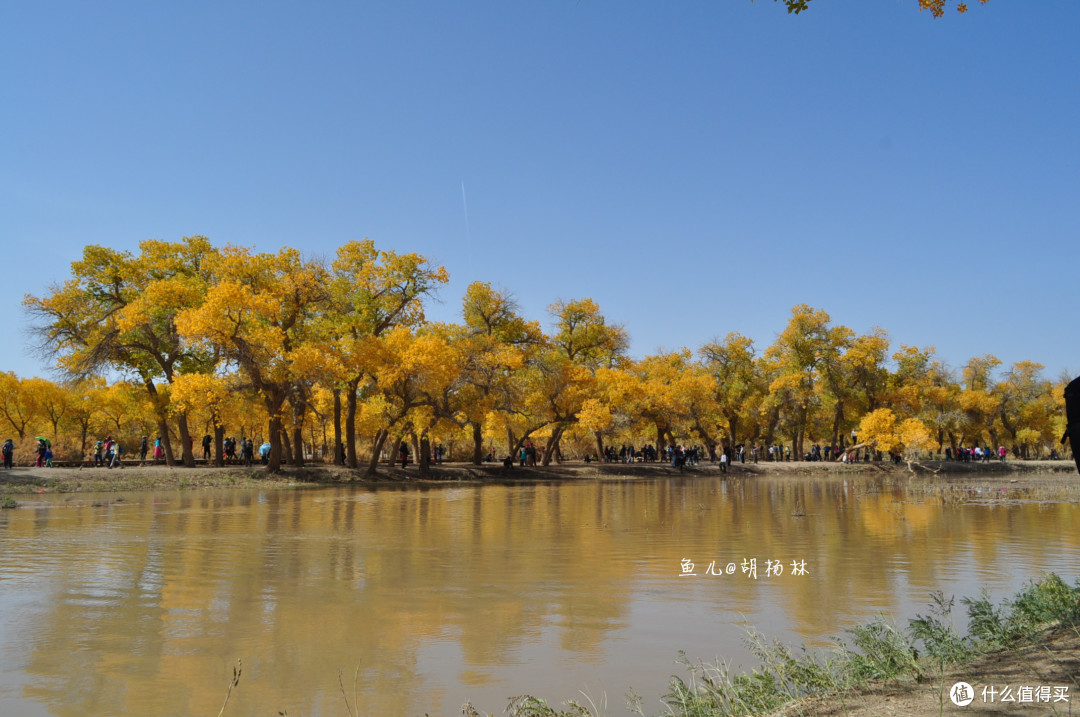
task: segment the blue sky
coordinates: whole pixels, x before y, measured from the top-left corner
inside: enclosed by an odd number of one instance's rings
[[[0,369],[45,376],[48,369],[28,352],[21,298],[64,280],[86,243],[133,249],[141,239],[193,235],[273,251],[287,244],[326,257],[347,240],[371,237],[381,248],[420,252],[449,269],[452,281],[428,316],[453,321],[468,282],[481,279],[513,292],[527,317],[546,319],[545,307],[555,300],[593,296],[609,319],[627,326],[635,356],[702,343],[738,330],[765,348],[784,327],[795,304],[808,303],[862,334],[879,325],[899,344],[932,345],[954,367],[980,354],[1044,363],[1047,377],[1080,372],[1080,336],[1075,329],[1080,193],[1080,3],[1070,0],[971,2],[971,11],[934,20],[912,0],[816,0],[798,17],[769,0],[450,2],[389,3],[6,3],[0,6],[0,227],[4,272],[0,292],[8,338],[0,347]]]

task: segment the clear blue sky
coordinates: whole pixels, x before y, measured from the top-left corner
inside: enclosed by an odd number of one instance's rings
[[[954,367],[979,354],[1044,363],[1047,377],[1080,372],[1077,273],[1080,268],[1080,1],[993,1],[935,21],[912,0],[816,0],[798,17],[770,0],[443,2],[380,3],[8,2],[0,6],[0,228],[5,341],[0,346],[0,369],[45,376],[47,368],[28,353],[21,297],[64,280],[85,243],[132,249],[143,239],[193,235],[273,251],[286,244],[326,257],[347,240],[371,237],[379,247],[421,252],[449,269],[452,281],[428,315],[452,321],[467,283],[480,279],[512,291],[527,316],[543,319],[552,300],[592,296],[611,320],[627,326],[635,355],[699,344],[738,330],[765,348],[784,327],[795,304],[808,303],[862,334],[879,325],[899,344],[932,345]]]

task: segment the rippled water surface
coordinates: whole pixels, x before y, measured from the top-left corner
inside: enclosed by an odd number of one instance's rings
[[[584,482],[555,485],[303,490],[38,497],[0,515],[0,715],[217,715],[237,657],[243,659],[243,674],[225,715],[344,715],[338,672],[364,715],[459,715],[464,701],[498,714],[510,696],[528,692],[558,701],[607,694],[610,712],[618,714],[629,686],[645,697],[646,713],[655,714],[679,649],[699,659],[752,664],[741,642],[746,624],[789,641],[822,644],[848,627],[884,612],[902,621],[925,609],[930,591],[974,595],[983,586],[999,599],[1045,571],[1057,571],[1071,582],[1080,572],[1080,506],[1069,503],[968,503],[952,494],[863,479],[696,479]],[[972,498],[1009,497],[1008,482],[987,484]],[[765,575],[770,559],[784,566],[781,575]],[[755,559],[756,580],[741,568]],[[792,574],[792,562],[805,565],[806,575]]]

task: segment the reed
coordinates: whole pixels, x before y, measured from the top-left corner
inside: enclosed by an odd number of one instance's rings
[[[836,700],[845,715],[849,700],[859,701],[863,690],[876,683],[937,681],[940,712],[944,712],[946,668],[965,665],[988,652],[1031,646],[1046,648],[1045,637],[1051,628],[1066,628],[1080,634],[1080,581],[1072,587],[1054,573],[1026,585],[1012,597],[995,606],[985,591],[975,598],[961,598],[969,618],[966,633],[956,631],[952,616],[955,599],[940,592],[932,593],[927,615],[918,615],[901,629],[883,616],[846,631],[831,650],[809,652],[805,646],[796,649],[749,628],[745,641],[760,665],[748,671],[736,671],[721,660],[713,663],[693,662],[681,651],[675,663],[683,666],[685,674],[672,676],[661,700],[666,709],[657,717],[731,717],[772,714],[800,714],[807,698]],[[584,694],[585,703],[570,699],[557,708],[530,694],[511,698],[503,713],[511,717],[607,717],[606,696],[597,702]],[[340,671],[337,680],[350,717],[360,717],[357,688],[358,665],[353,677],[351,703]],[[643,699],[632,690],[627,696],[626,708],[644,717]],[[461,709],[463,717],[494,717],[466,702]],[[239,659],[219,717],[223,715],[231,694],[240,679]]]

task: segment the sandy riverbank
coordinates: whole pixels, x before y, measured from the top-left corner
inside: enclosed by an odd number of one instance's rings
[[[1073,627],[1059,627],[1045,632],[1024,646],[992,652],[964,665],[947,668],[943,675],[934,674],[921,683],[910,679],[886,684],[879,683],[841,698],[834,696],[804,700],[772,713],[771,717],[916,717],[925,715],[952,714],[992,715],[1000,714],[1040,715],[1071,715],[1080,711],[1080,635]],[[959,682],[967,682],[973,689],[973,700],[966,706],[955,706],[949,698],[950,689]],[[1050,696],[1046,699],[1033,690],[1045,686]],[[1025,698],[1021,688],[1034,688]],[[1010,697],[1003,698],[1003,691],[1008,686]]]
[[[302,467],[284,466],[277,474],[268,474],[261,467],[227,466],[168,467],[131,465],[113,469],[84,467],[54,468],[18,467],[0,472],[0,492],[5,494],[126,490],[185,489],[211,487],[283,488],[307,485],[359,482],[365,484],[415,482],[421,481],[417,466],[399,467],[380,466],[377,477],[366,477],[363,469],[354,470],[320,463]],[[944,485],[998,483],[1020,488],[1047,484],[1047,474],[1054,474],[1053,484],[1080,486],[1080,478],[1072,461],[1023,461],[976,463],[929,461],[909,464],[863,463],[848,465],[833,463],[794,462],[733,464],[726,475],[731,478],[752,478],[758,476],[801,478],[838,476],[910,479]],[[428,480],[479,483],[501,483],[579,480],[722,476],[718,465],[706,463],[680,470],[664,463],[610,464],[570,462],[546,467],[511,467],[489,464],[478,466],[462,463],[431,466]]]

